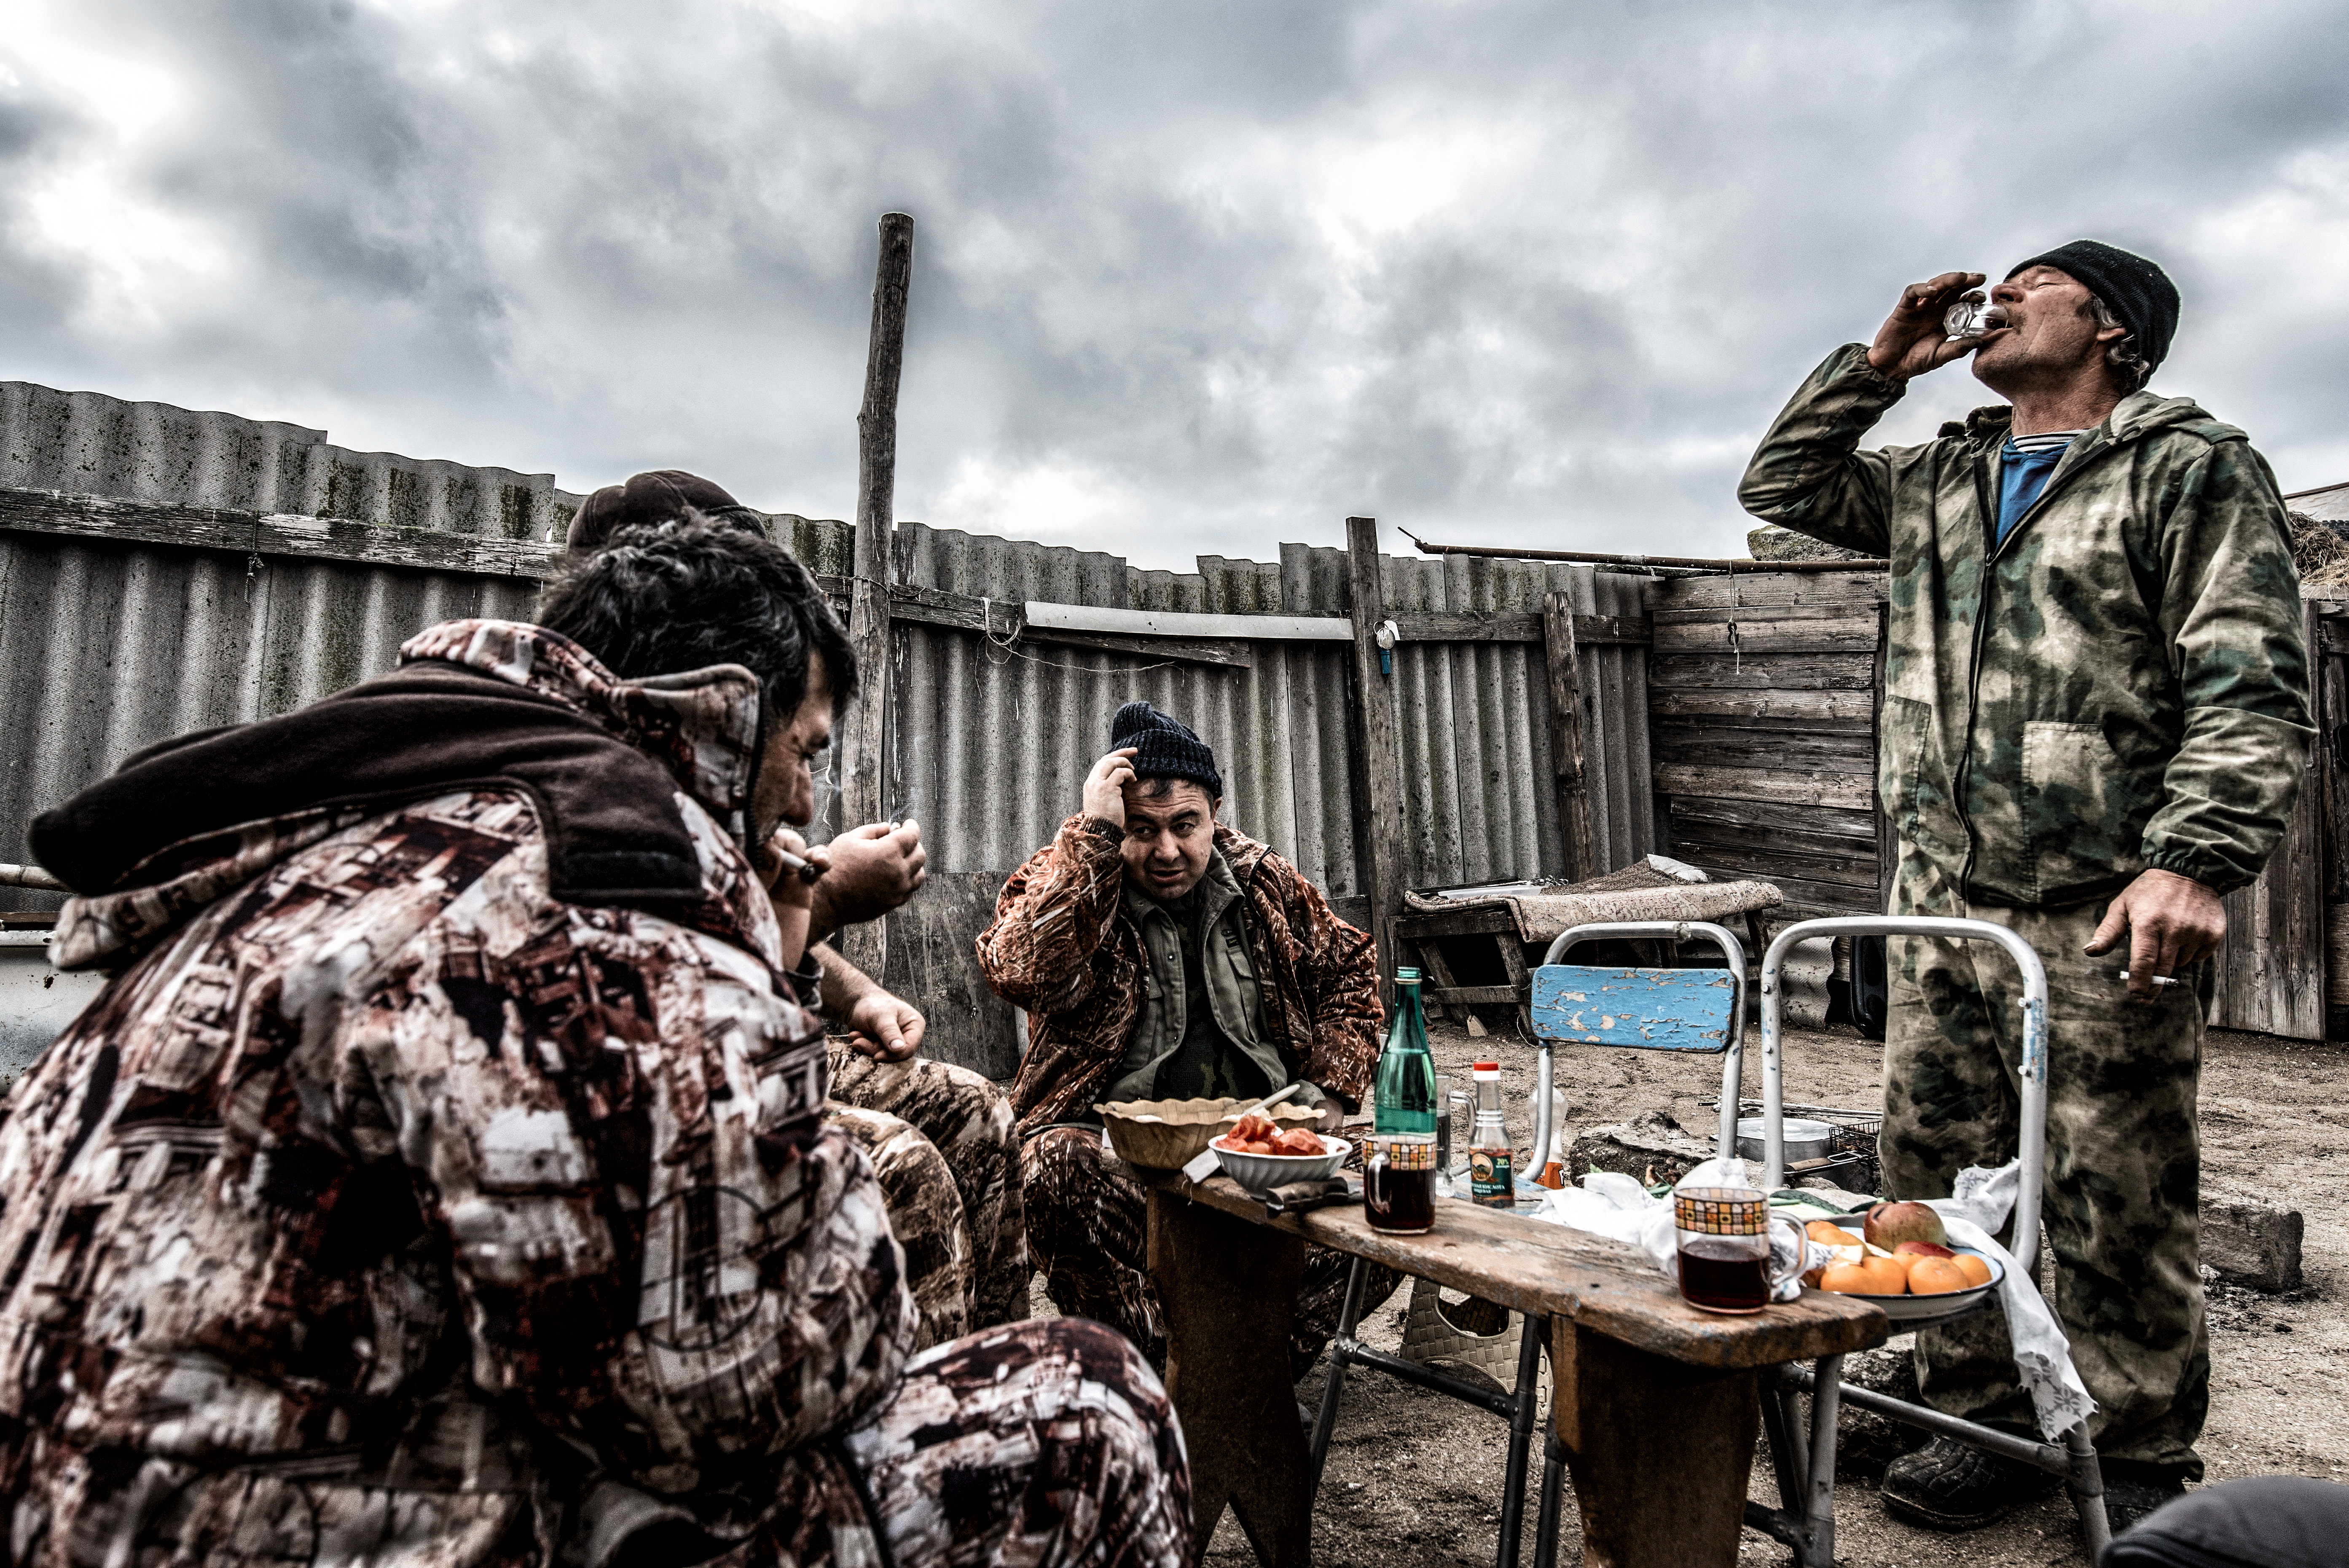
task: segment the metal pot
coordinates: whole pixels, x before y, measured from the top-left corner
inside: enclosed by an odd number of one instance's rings
[[[1830,1123],[1791,1117],[1783,1119],[1785,1162],[1790,1168],[1807,1160],[1826,1158],[1831,1152],[1834,1129]],[[1759,1162],[1764,1158],[1764,1120],[1759,1116],[1744,1118],[1737,1123],[1737,1151],[1744,1159]]]

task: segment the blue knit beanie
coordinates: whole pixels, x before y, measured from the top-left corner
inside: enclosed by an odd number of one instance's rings
[[[1220,799],[1224,788],[1211,749],[1185,724],[1155,710],[1148,701],[1132,701],[1120,707],[1112,721],[1110,749],[1138,748],[1133,765],[1138,779],[1159,777],[1188,780],[1201,784],[1211,799]]]

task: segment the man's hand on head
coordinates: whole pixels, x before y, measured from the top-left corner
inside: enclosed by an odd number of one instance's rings
[[[2128,988],[2135,1000],[2148,1001],[2156,995],[2155,977],[2166,977],[2218,951],[2226,931],[2226,915],[2219,894],[2197,880],[2164,870],[2149,869],[2142,873],[2111,901],[2102,922],[2084,950],[2091,957],[2105,956],[2119,945],[2125,929],[2128,937]]]
[[[1136,775],[1132,761],[1139,748],[1129,747],[1110,752],[1098,760],[1085,779],[1082,794],[1082,810],[1088,815],[1103,819],[1122,828],[1126,821],[1123,786],[1135,781]]]
[[[886,992],[874,988],[858,996],[842,1020],[853,1032],[847,1039],[853,1049],[877,1060],[894,1063],[912,1056],[917,1052],[926,1029],[926,1020],[919,1011]]]
[[[918,822],[909,819],[899,825],[878,823],[864,825],[836,836],[826,846],[829,870],[813,887],[811,927],[820,938],[845,926],[876,919],[904,904],[923,885],[926,858]]]
[[[1900,380],[1921,375],[1968,354],[1979,346],[1980,339],[1951,339],[1943,327],[1948,310],[1968,290],[1980,287],[1986,279],[1982,274],[1951,272],[1904,288],[1899,302],[1879,328],[1867,354],[1870,366],[1881,372]]]

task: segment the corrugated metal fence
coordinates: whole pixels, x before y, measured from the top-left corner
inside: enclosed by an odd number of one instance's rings
[[[1118,703],[1142,696],[1194,724],[1215,749],[1226,780],[1225,820],[1273,844],[1354,914],[1361,898],[1345,644],[1251,642],[1246,664],[1206,664],[898,622],[893,639],[890,805],[924,822],[934,884],[892,922],[887,979],[933,1015],[932,1054],[1004,1073],[1018,1049],[1014,1017],[980,985],[968,954],[1003,877],[1071,813]],[[0,692],[9,740],[0,769],[0,859],[25,860],[28,821],[157,739],[285,711],[390,667],[399,641],[434,621],[462,616],[529,617],[536,586],[523,566],[492,571],[371,565],[276,543],[264,553],[0,529]],[[0,383],[0,486],[343,519],[380,527],[541,542],[555,537],[578,500],[544,476],[344,451],[313,429]],[[1393,659],[1409,883],[1419,888],[1560,874],[1565,867],[1551,769],[1541,643],[1403,643]],[[1113,556],[900,524],[893,545],[897,582],[1013,607],[1030,600],[1137,609],[1333,616],[1349,613],[1345,552],[1288,544],[1277,564],[1203,556],[1195,574],[1135,570]],[[1652,848],[1644,648],[1594,645],[1580,658],[1599,856],[1613,867]],[[1389,558],[1384,563],[1385,611],[1538,612],[1547,591],[1566,590],[1585,614],[1639,616],[1646,580],[1557,564]],[[818,573],[846,574],[854,549],[850,525],[781,515],[778,534]],[[41,909],[54,898],[0,889],[0,909]]]

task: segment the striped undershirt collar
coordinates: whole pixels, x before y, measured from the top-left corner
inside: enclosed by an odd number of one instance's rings
[[[2087,431],[2083,430],[2043,432],[2023,436],[2010,435],[2004,450],[2010,454],[2023,455],[2039,455],[2053,452],[2060,452]]]

